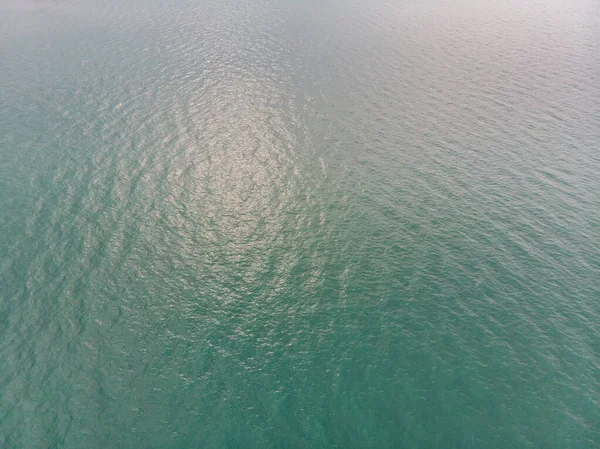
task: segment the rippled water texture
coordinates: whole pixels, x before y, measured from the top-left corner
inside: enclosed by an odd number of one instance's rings
[[[596,0],[169,0],[0,0],[0,445],[3,449],[206,448],[507,448],[593,449],[600,446],[600,9]]]

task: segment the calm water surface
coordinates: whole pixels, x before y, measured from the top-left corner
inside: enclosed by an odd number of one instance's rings
[[[591,449],[600,447],[600,6],[596,0],[128,0],[0,0],[0,445],[3,449],[206,448],[507,448]]]

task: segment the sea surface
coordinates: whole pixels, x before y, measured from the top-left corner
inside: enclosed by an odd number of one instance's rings
[[[0,0],[0,449],[372,448],[377,449],[594,449],[600,447],[600,2],[589,0]]]

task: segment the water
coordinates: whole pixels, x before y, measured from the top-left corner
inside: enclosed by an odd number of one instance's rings
[[[569,448],[600,448],[600,8],[595,0],[328,0],[170,0],[1,0],[0,19],[0,448],[21,448]]]

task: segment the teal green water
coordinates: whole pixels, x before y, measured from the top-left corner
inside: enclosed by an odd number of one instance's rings
[[[4,449],[158,448],[507,448],[590,449],[600,447],[600,12],[595,0],[330,0],[130,0],[0,0],[0,447]]]

